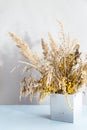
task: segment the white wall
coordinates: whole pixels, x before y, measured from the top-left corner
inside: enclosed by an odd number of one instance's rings
[[[19,100],[19,82],[22,78],[23,77],[22,72],[21,73],[22,68],[18,69],[12,74],[10,72],[12,68],[16,65],[17,65],[17,61],[22,58],[18,51],[18,50],[15,46],[14,42],[11,39],[8,34],[9,30],[15,33],[21,37],[26,41],[29,42],[30,47],[34,50],[37,50],[41,55],[40,42],[40,38],[44,37],[47,41],[48,40],[47,33],[50,31],[53,35],[55,39],[57,36],[58,28],[57,24],[56,19],[63,21],[65,26],[65,30],[69,32],[73,39],[73,37],[74,37],[78,38],[81,44],[81,47],[83,51],[87,51],[87,1],[85,0],[0,0],[0,104],[30,104],[29,100],[27,99],[23,99],[20,103]],[[44,103],[48,104],[49,100],[50,99],[44,101]],[[33,104],[36,104],[36,99],[34,99]]]

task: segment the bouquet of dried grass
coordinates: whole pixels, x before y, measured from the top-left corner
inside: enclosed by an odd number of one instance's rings
[[[28,61],[29,62],[21,62],[24,63],[26,65],[24,70],[29,72],[32,68],[33,69],[37,70],[40,74],[40,75],[39,79],[36,80],[32,75],[28,77],[24,77],[24,78],[21,82],[21,86],[20,95],[21,97],[30,95],[29,96],[32,101],[33,96],[38,94],[38,101],[42,100],[44,98],[52,92],[53,93],[63,94],[65,95],[70,94],[74,94],[78,92],[83,86],[84,84],[87,85],[87,59],[86,55],[85,58],[84,62],[82,56],[81,58],[82,53],[79,51],[80,47],[79,42],[76,40],[71,40],[69,36],[64,33],[63,25],[60,22],[60,31],[58,39],[59,40],[59,44],[56,44],[51,34],[49,32],[48,34],[50,42],[49,46],[42,38],[41,42],[43,51],[43,58],[41,58],[29,48],[28,44],[23,41],[13,33],[11,32],[9,33],[12,38],[16,43],[17,47],[19,48],[21,53]]]

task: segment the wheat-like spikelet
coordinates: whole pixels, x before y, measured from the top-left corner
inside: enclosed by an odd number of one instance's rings
[[[40,57],[35,53],[33,53],[30,49],[28,44],[22,41],[19,37],[14,34],[14,33],[11,32],[9,33],[12,38],[16,43],[17,47],[21,50],[20,51],[24,56],[26,58],[32,63],[36,65],[40,63]]]
[[[50,46],[52,51],[50,52],[53,52],[56,58],[56,55],[58,55],[58,46],[55,42],[51,34],[49,32],[48,34],[50,41]]]
[[[43,50],[44,60],[48,60],[50,55],[50,53],[49,55],[50,51],[47,43],[42,39],[41,40],[42,48]]]

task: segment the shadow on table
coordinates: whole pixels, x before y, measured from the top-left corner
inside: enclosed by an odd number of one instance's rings
[[[39,115],[39,117],[47,119],[51,120],[49,119],[51,119],[50,115]]]

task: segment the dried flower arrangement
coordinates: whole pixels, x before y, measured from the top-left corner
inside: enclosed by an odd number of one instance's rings
[[[12,38],[16,43],[17,47],[19,48],[21,53],[28,61],[29,62],[21,62],[23,63],[27,66],[25,66],[25,71],[29,71],[33,69],[34,69],[40,73],[40,76],[38,80],[35,79],[32,75],[28,77],[23,77],[25,78],[21,81],[21,85],[20,96],[22,97],[30,95],[30,100],[32,100],[33,96],[38,94],[38,101],[42,100],[44,98],[52,92],[52,93],[65,94],[63,95],[73,94],[77,93],[83,86],[84,84],[87,85],[87,59],[86,55],[84,60],[83,62],[82,53],[79,51],[80,47],[79,42],[76,40],[71,40],[69,36],[70,35],[66,35],[63,28],[63,23],[62,25],[59,21],[60,28],[59,37],[58,36],[59,44],[57,45],[50,33],[48,33],[50,42],[49,46],[42,38],[41,42],[43,51],[43,58],[41,58],[29,48],[28,44],[23,41],[17,36],[13,33],[11,32],[9,33]]]

